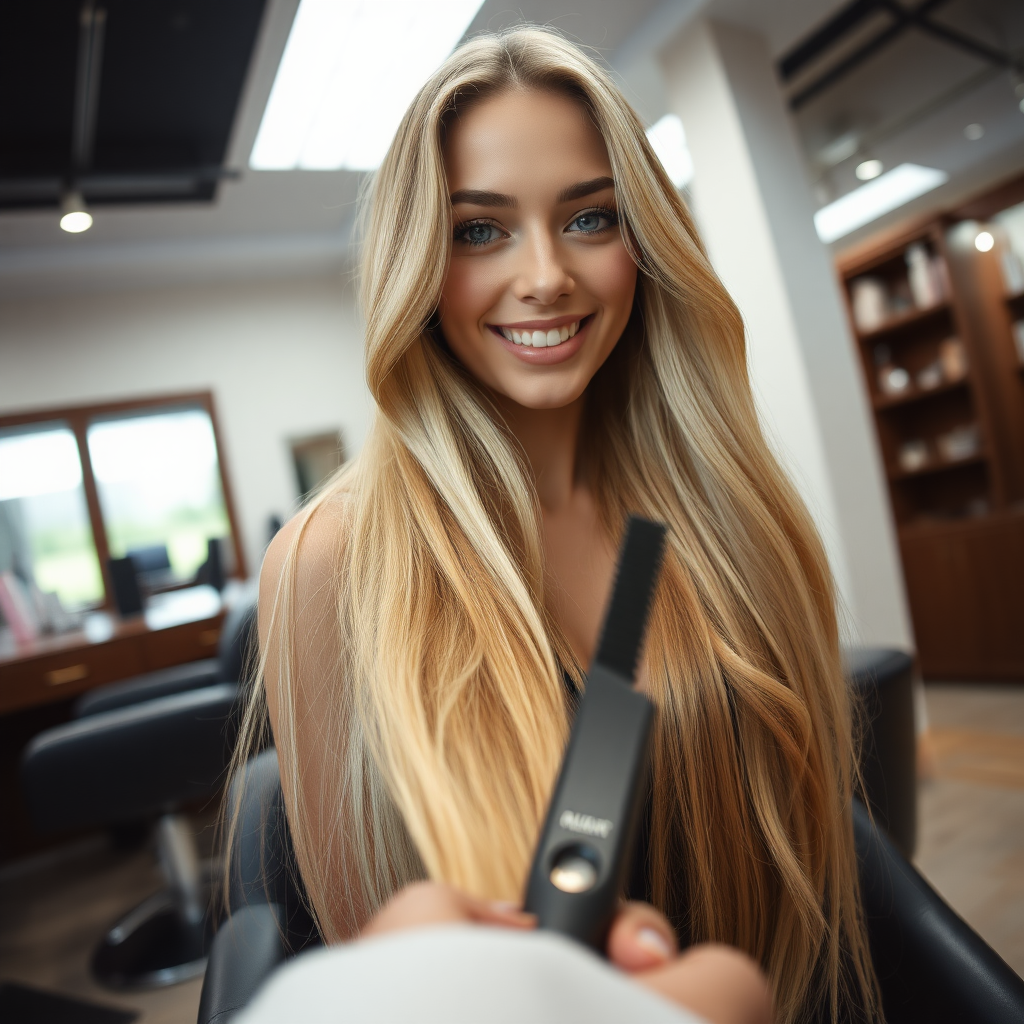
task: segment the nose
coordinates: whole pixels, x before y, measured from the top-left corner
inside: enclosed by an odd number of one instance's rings
[[[517,299],[526,303],[542,306],[554,305],[557,300],[571,294],[576,284],[565,260],[565,255],[546,229],[538,228],[528,233],[520,250],[520,260],[514,290]]]

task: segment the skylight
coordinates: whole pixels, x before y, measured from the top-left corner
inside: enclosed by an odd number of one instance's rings
[[[404,112],[424,82],[456,46],[477,13],[484,0],[301,0],[250,158],[250,167],[259,170],[373,170],[381,163]]]
[[[940,170],[909,163],[904,163],[859,187],[817,211],[814,217],[815,228],[821,241],[829,243],[845,235],[945,183],[949,176]]]

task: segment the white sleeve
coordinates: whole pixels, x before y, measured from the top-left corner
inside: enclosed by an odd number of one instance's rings
[[[398,932],[300,955],[274,973],[236,1024],[525,1024],[705,1024],[702,1019],[648,990],[580,946],[551,933],[518,931],[474,925],[445,925]]]

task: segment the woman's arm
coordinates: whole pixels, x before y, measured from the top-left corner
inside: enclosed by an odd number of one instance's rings
[[[337,815],[340,806],[344,751],[339,749],[344,732],[344,681],[340,671],[341,645],[337,608],[338,567],[345,539],[344,499],[338,496],[294,517],[277,534],[266,552],[260,576],[258,619],[260,650],[264,657],[264,682],[269,719],[278,752],[283,794],[299,866],[308,889],[320,878],[332,878],[331,890],[314,902],[321,917],[326,912],[330,919],[319,921],[329,937],[344,938],[354,930],[349,916],[340,910],[346,891]]]

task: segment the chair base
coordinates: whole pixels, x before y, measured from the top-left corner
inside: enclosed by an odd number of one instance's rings
[[[202,975],[206,966],[208,950],[213,937],[213,922],[209,911],[193,921],[183,912],[180,898],[174,890],[166,889],[153,895],[131,911],[107,933],[93,954],[91,971],[100,983],[113,989],[144,989],[173,985]]]

